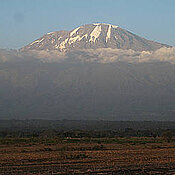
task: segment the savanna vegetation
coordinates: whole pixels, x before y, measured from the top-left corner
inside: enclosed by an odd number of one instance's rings
[[[105,128],[102,130],[71,130],[63,129],[65,130],[55,129],[42,129],[37,128],[29,129],[16,128],[2,129],[1,127],[0,136],[0,174],[4,175],[11,174],[70,174],[151,174],[171,174],[175,173],[175,129],[163,129],[159,128],[149,129],[139,129],[127,128],[111,130]]]

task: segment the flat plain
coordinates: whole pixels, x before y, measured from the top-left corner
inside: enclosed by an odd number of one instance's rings
[[[127,175],[136,174],[158,174],[175,174],[175,142],[168,143],[159,138],[145,137],[139,138],[135,137],[125,138],[91,138],[93,139],[85,138],[67,138],[61,139],[56,137],[54,138],[8,138],[0,139],[0,175],[14,175],[18,174],[22,175],[35,174],[39,175],[56,174],[122,174],[129,174]]]

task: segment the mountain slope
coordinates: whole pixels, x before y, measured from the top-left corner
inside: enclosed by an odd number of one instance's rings
[[[10,119],[14,118],[18,119],[33,118],[58,119],[74,119],[78,120],[83,119],[90,119],[95,120],[99,119],[112,120],[174,120],[175,108],[175,66],[168,63],[149,63],[131,64],[123,63],[101,64],[69,64],[30,62],[18,62],[16,63],[4,63],[0,64],[0,92],[1,96],[0,101],[0,119]]]
[[[167,45],[163,44],[144,39],[144,38],[138,36],[117,26],[109,24],[104,24],[98,23],[100,24],[89,24],[81,26],[71,31],[60,31],[48,33],[42,37],[38,39],[21,49],[21,51],[38,50],[58,50],[62,52],[79,49],[88,49],[107,48],[130,49],[137,51],[149,51],[156,50],[162,47],[170,47]]]

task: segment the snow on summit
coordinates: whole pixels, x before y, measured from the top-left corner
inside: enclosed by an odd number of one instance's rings
[[[75,29],[70,33],[71,38],[74,34],[76,34],[76,32],[81,28],[79,27]]]
[[[90,34],[90,37],[89,42],[93,41],[91,42],[95,42],[98,37],[100,36],[101,30],[102,30],[100,25],[97,25],[94,29]]]
[[[138,36],[134,34],[115,25],[102,23],[96,23],[92,24],[88,24],[81,26],[78,27],[70,31],[61,31],[51,32],[38,39],[26,46],[21,49],[21,51],[36,50],[57,50],[61,52],[66,52],[70,50],[92,49],[103,48],[109,48],[126,49],[124,50],[131,49],[137,51],[149,51],[156,50],[162,47],[167,47],[169,46],[163,44],[148,40]]]

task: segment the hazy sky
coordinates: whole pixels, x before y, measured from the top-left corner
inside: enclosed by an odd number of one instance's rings
[[[78,26],[96,22],[111,23],[119,26],[143,37],[175,46],[175,0],[0,0],[0,48],[19,48],[42,36],[44,34],[48,32],[62,30],[70,30]]]

